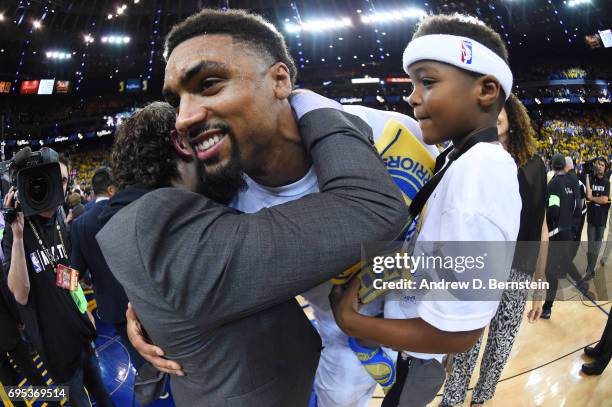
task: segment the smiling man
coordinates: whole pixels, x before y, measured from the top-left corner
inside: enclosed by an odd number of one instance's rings
[[[181,363],[185,374],[171,379],[173,394],[177,406],[239,406],[270,407],[307,406],[321,347],[319,337],[295,300],[295,296],[327,280],[360,259],[360,242],[369,239],[393,239],[401,229],[407,214],[403,199],[370,143],[371,131],[362,120],[336,109],[324,108],[301,112],[293,123],[316,170],[321,191],[293,202],[245,215],[193,192],[202,192],[200,151],[192,148],[187,135],[173,131],[175,113],[169,105],[158,102],[144,108],[125,121],[118,131],[113,149],[112,170],[120,192],[112,198],[101,216],[107,223],[96,237],[110,270],[122,285],[150,338],[167,352],[168,357]],[[277,90],[293,118],[287,99],[292,88],[287,75]],[[341,153],[349,154],[355,161],[346,162],[333,159]],[[227,168],[226,159],[218,157],[217,174]],[[310,93],[319,105],[328,103],[325,98]],[[203,134],[211,134],[209,128],[194,138],[199,146]],[[225,133],[223,144],[232,145]]]
[[[203,165],[205,194],[244,212],[253,212],[287,202],[318,191],[317,174],[304,148],[294,116],[309,106],[297,96],[288,104],[285,88],[294,86],[297,71],[283,39],[273,26],[259,16],[238,10],[225,12],[207,9],[183,21],[170,32],[166,41],[167,66],[163,93],[167,101],[177,109],[176,130],[189,141],[190,146],[176,146],[183,156],[188,156],[187,147],[194,148]],[[324,347],[315,383],[318,404],[323,407],[367,406],[378,381],[384,387],[393,384],[393,363],[391,359],[364,362],[365,368],[349,346],[349,338],[341,332],[333,318],[327,298],[333,284],[328,282],[302,294],[312,306]],[[361,118],[371,127],[376,147],[408,203],[431,175],[437,149],[423,145],[418,126],[412,118],[393,112],[385,112],[358,106],[344,106],[344,110]],[[154,349],[137,339],[144,356],[160,369],[179,368],[176,364],[155,358]],[[370,376],[365,369],[389,369],[389,377]],[[365,312],[371,315],[382,313],[382,303],[370,305]],[[355,159],[349,153],[339,155],[333,159]],[[317,102],[341,108],[336,102]],[[310,272],[305,263],[298,272]]]

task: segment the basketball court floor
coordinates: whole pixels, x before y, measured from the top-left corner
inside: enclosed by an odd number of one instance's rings
[[[561,295],[572,300],[555,302],[551,319],[529,324],[525,318],[493,399],[484,405],[494,407],[538,406],[553,407],[603,407],[612,406],[612,366],[600,376],[586,376],[580,372],[581,364],[591,361],[583,355],[583,348],[599,340],[611,308],[610,301],[591,301],[577,295],[576,289],[567,284]],[[104,380],[117,407],[132,406],[132,388],[134,377],[134,371],[128,352],[119,340],[112,327],[101,322],[96,315],[98,334],[96,345]],[[380,406],[384,396],[379,387],[368,407]],[[167,399],[157,401],[149,406],[156,407],[169,407],[174,405],[171,394]],[[599,287],[608,287],[608,293],[598,291],[597,298],[612,298],[610,287],[612,281],[605,282]],[[34,360],[48,383],[52,383],[40,359],[37,355]],[[598,269],[598,275],[611,280],[611,266],[607,264],[605,274],[602,268]],[[95,314],[96,303],[92,292],[88,290],[89,307]],[[0,386],[0,397],[6,407],[12,405]],[[584,256],[580,256],[576,263],[579,270],[584,270]],[[470,386],[470,391],[476,382],[479,369],[477,364]],[[47,404],[31,399],[27,404],[38,407]],[[304,303],[305,311],[312,320],[312,310]],[[437,406],[441,399],[439,395],[429,406]],[[29,383],[25,379],[19,384],[27,388]],[[464,405],[469,406],[471,390]],[[531,308],[528,301],[525,313]]]

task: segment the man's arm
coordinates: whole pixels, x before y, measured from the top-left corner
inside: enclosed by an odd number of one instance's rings
[[[295,201],[263,210],[254,214],[240,214],[189,192],[154,191],[140,199],[146,199],[146,207],[130,220],[126,228],[135,228],[140,259],[154,280],[162,282],[158,288],[172,307],[199,321],[205,329],[254,313],[287,300],[325,281],[360,259],[361,252],[360,243],[371,239],[377,241],[394,239],[407,219],[407,208],[400,193],[368,139],[370,135],[369,127],[357,117],[332,109],[319,109],[305,115],[299,123],[304,144],[313,161],[322,193],[315,193]],[[121,262],[124,256],[115,256],[124,250],[106,226],[97,238],[112,271],[126,267]]]
[[[550,220],[552,225],[558,225],[558,222],[560,214],[560,208],[562,191],[560,191],[559,184],[553,180],[548,184],[546,198],[546,218]]]
[[[24,217],[22,212],[18,212],[15,219],[11,225],[7,225],[5,229],[5,233],[3,241],[4,251],[6,253],[10,252],[10,258],[5,259],[5,264],[8,264],[7,286],[19,304],[26,305],[28,301],[30,286],[29,276],[26,263],[23,237],[24,223]],[[4,198],[4,208],[14,208],[15,192],[12,187]]]
[[[589,178],[589,175],[587,175],[587,200],[601,205],[607,205],[610,201],[609,194],[610,196],[610,185],[608,180],[606,183],[604,193],[600,196],[593,196]]]
[[[598,197],[593,196],[589,178],[589,175],[587,175],[587,200],[601,205],[605,205],[610,203],[610,197],[609,199],[610,191],[610,186],[609,181],[606,181],[606,184],[604,192],[601,196],[596,196]]]
[[[11,260],[7,280],[9,289],[13,294],[17,302],[22,305],[26,305],[28,301],[30,286],[30,284],[25,257],[25,251],[24,247],[23,236],[19,236],[13,232],[13,239],[11,251]],[[23,215],[19,214],[22,218],[21,223],[23,220]],[[19,220],[15,220],[16,224]],[[23,222],[21,226],[23,229]]]

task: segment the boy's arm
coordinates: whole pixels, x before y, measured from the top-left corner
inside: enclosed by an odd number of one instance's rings
[[[481,335],[485,327],[471,331],[455,332],[449,332],[440,330],[419,318],[407,319],[385,319],[361,315],[357,311],[357,295],[361,281],[357,278],[353,278],[347,289],[342,286],[336,286],[330,296],[330,300],[335,319],[341,329],[348,335],[360,339],[372,341],[394,349],[400,349],[423,353],[434,353],[439,354],[463,352],[473,346]]]

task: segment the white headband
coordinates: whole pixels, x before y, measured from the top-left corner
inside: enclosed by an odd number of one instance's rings
[[[486,75],[492,75],[499,81],[507,99],[511,95],[513,80],[513,75],[507,63],[490,49],[478,42],[470,38],[452,35],[440,34],[434,34],[419,37],[411,41],[406,48],[403,55],[403,68],[407,73],[409,66],[416,62],[424,60],[431,60],[450,64],[462,69]]]

